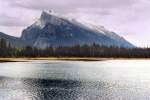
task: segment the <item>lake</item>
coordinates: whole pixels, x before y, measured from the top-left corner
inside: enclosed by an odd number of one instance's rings
[[[0,100],[150,100],[150,60],[117,60],[95,61],[65,61],[49,60],[51,61],[43,60],[38,60],[34,61],[31,60],[27,62],[14,62],[0,63]]]

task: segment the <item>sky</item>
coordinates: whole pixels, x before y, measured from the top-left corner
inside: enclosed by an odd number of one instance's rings
[[[150,12],[149,14],[150,6],[150,0],[0,0],[0,32],[3,32],[10,35],[19,37],[21,34],[22,30],[29,26],[33,23],[39,18],[42,11],[43,10],[53,10],[58,13],[62,15],[65,15],[79,20],[85,22],[92,23],[96,25],[104,26],[105,28],[115,32],[119,35],[124,37],[127,40],[133,44],[137,46],[144,47],[150,47]]]

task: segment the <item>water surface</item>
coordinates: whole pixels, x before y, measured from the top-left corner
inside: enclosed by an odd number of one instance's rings
[[[0,63],[0,100],[150,100],[150,60],[119,60],[97,61],[92,61],[87,62],[83,61],[60,61],[52,60],[54,61],[39,60],[34,61],[24,62],[16,62]]]

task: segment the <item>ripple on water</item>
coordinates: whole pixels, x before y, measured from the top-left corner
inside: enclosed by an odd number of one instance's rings
[[[150,63],[147,61],[138,61],[136,64],[135,61],[113,61],[91,62],[76,62],[68,61],[70,62],[62,61],[55,61],[51,62],[51,61],[36,61],[32,62],[27,62],[19,63],[15,62],[15,63],[0,64],[0,100],[150,100],[150,88],[149,83],[150,83],[149,79],[150,67],[149,68]]]

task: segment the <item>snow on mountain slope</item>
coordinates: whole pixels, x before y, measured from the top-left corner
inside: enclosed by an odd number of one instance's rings
[[[108,30],[103,26],[99,26],[89,23],[84,22],[84,26],[85,25],[89,28],[94,31],[96,31],[110,37],[111,38],[116,39],[120,39],[118,40],[124,39],[124,38],[118,35],[114,32]]]
[[[108,31],[108,30],[103,27],[100,27],[90,24],[81,23],[77,21],[74,19],[69,19],[54,13],[51,12],[53,11],[43,11],[41,15],[40,19],[30,26],[24,30],[23,30],[21,38],[29,43],[33,46],[41,48],[45,48],[51,46],[66,46],[81,45],[86,44],[90,45],[94,43],[96,43],[100,45],[113,46],[126,47],[130,48],[134,47],[134,46],[123,38],[117,35],[116,33]]]

